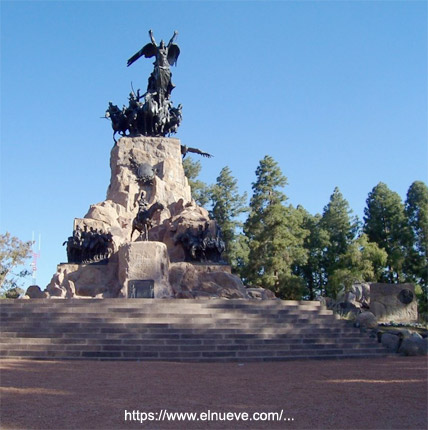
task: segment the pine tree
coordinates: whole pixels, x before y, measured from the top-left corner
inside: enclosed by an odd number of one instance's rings
[[[272,290],[283,298],[288,298],[302,295],[302,284],[300,280],[292,271],[293,266],[298,260],[301,264],[307,257],[302,245],[307,232],[303,230],[300,224],[301,216],[293,207],[283,205],[287,198],[281,190],[287,183],[286,177],[282,173],[278,165],[271,156],[266,156],[261,160],[256,172],[256,182],[252,183],[253,195],[250,202],[250,213],[244,227],[244,232],[247,237],[249,250],[248,263],[245,271],[247,280],[254,285],[261,285]]]
[[[407,279],[417,284],[416,289],[418,300],[418,309],[420,314],[427,313],[428,309],[428,207],[428,188],[426,184],[420,181],[414,181],[411,185],[407,193],[405,205],[405,211],[409,227],[410,240],[407,247],[404,269],[406,274]]]
[[[408,190],[405,205],[405,211],[410,229],[411,238],[410,247],[408,252],[409,256],[412,260],[411,264],[408,264],[408,272],[425,285],[428,285],[428,232],[428,189],[427,185],[420,181],[415,181]]]
[[[200,173],[201,169],[201,163],[198,161],[193,161],[189,156],[183,160],[183,167],[186,178],[187,177],[190,188],[191,186],[191,191],[192,197],[199,206],[205,207],[210,199],[210,187],[205,183],[197,179]]]
[[[329,279],[337,269],[342,269],[340,256],[346,253],[349,247],[352,243],[358,231],[359,224],[357,218],[352,216],[352,212],[347,201],[343,196],[337,186],[331,195],[329,203],[325,206],[322,217],[320,221],[320,227],[328,234],[328,241],[326,244],[323,255],[323,268],[325,273],[326,293],[329,297],[334,297],[337,293],[336,289],[332,290],[332,285],[329,281]]]
[[[363,231],[367,234],[369,240],[376,243],[387,252],[388,256],[385,273],[381,276],[380,280],[391,283],[404,281],[403,267],[406,253],[405,251],[409,244],[410,233],[405,215],[404,206],[399,195],[388,188],[384,183],[380,182],[369,194],[366,203]]]
[[[236,253],[240,254],[237,242],[237,229],[243,225],[238,219],[239,215],[247,211],[246,205],[247,197],[246,193],[240,195],[238,191],[237,180],[232,176],[230,168],[224,166],[216,180],[216,184],[211,187],[210,199],[212,204],[212,209],[210,212],[211,217],[216,220],[222,232],[222,237],[226,246],[226,250],[224,256],[234,266],[239,265],[236,261],[237,256]]]
[[[322,293],[323,288],[326,283],[326,277],[323,263],[324,261],[324,253],[329,244],[329,234],[321,225],[321,214],[312,215],[299,205],[297,209],[301,211],[303,216],[302,227],[309,233],[305,239],[303,245],[307,253],[307,259],[305,264],[296,266],[296,273],[303,279],[307,289],[307,295],[310,300],[314,300],[317,295]]]

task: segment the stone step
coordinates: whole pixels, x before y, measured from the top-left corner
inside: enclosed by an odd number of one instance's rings
[[[295,316],[286,318],[281,316],[277,318],[260,316],[256,318],[239,317],[234,319],[232,315],[227,317],[215,316],[211,317],[207,316],[199,316],[188,315],[171,317],[166,315],[161,317],[151,317],[147,316],[141,317],[131,318],[109,317],[103,318],[83,316],[79,318],[71,317],[61,317],[37,318],[36,321],[30,316],[18,319],[2,321],[1,325],[4,329],[16,327],[18,329],[28,326],[38,327],[58,325],[65,326],[73,326],[87,324],[97,324],[108,327],[123,324],[137,324],[141,326],[157,324],[167,324],[170,326],[188,324],[200,324],[204,326],[210,326],[234,324],[238,324],[244,327],[259,327],[263,325],[277,326],[293,324],[310,324],[314,326],[325,327],[337,326],[341,323],[322,315],[317,315],[310,317]]]
[[[244,311],[231,309],[213,308],[215,309],[203,308],[199,308],[181,309],[177,308],[171,309],[159,309],[155,308],[145,309],[138,308],[126,309],[111,309],[107,308],[103,309],[97,308],[82,309],[64,308],[46,310],[41,308],[34,309],[12,309],[7,311],[3,311],[0,315],[0,321],[6,321],[13,318],[17,319],[31,316],[38,317],[53,315],[51,316],[75,317],[82,315],[87,315],[93,317],[120,317],[133,318],[146,316],[169,315],[183,315],[212,316],[242,318],[255,318],[261,315],[268,317],[273,317],[277,318],[299,316],[312,317],[316,315],[330,317],[334,315],[331,310],[317,309],[308,310],[306,309],[264,309],[260,308],[250,309]]]
[[[45,310],[41,308],[27,309],[11,309],[7,311],[3,311],[0,315],[1,320],[13,317],[38,316],[49,315],[74,316],[80,315],[101,316],[120,316],[133,317],[137,315],[141,316],[162,315],[223,315],[228,316],[232,315],[235,317],[243,316],[247,317],[263,315],[270,316],[285,316],[302,315],[309,316],[320,315],[329,316],[333,315],[332,311],[323,309],[314,309],[310,310],[302,309],[272,309],[254,308],[243,311],[241,310],[217,308],[193,308],[183,309],[175,308],[171,309],[165,308],[145,308],[119,309],[101,308],[75,309],[62,307],[62,308]]]
[[[28,301],[15,301],[9,304],[8,303],[0,305],[0,316],[12,312],[30,312],[45,313],[49,311],[58,311],[75,313],[79,311],[87,313],[90,312],[149,312],[174,312],[184,313],[189,311],[194,312],[196,310],[203,313],[210,312],[221,312],[241,310],[243,312],[253,313],[271,311],[305,311],[310,312],[324,310],[318,303],[315,305],[300,305],[296,304],[288,306],[280,304],[276,301],[270,301],[273,304],[264,304],[268,301],[260,302],[255,302],[251,301],[252,305],[240,303],[229,303],[233,301],[225,300],[219,303],[207,303],[195,300],[190,303],[182,303],[181,299],[173,302],[158,300],[136,299],[137,303],[136,305],[133,300],[115,300],[114,304],[110,303],[100,303],[95,300],[81,302],[81,300],[48,300],[47,304],[44,299],[34,300]],[[326,312],[331,315],[331,310]]]
[[[357,354],[351,354],[347,355],[341,354],[322,356],[315,355],[311,356],[304,355],[300,356],[296,355],[291,356],[267,357],[241,357],[237,358],[233,357],[190,357],[184,358],[165,356],[160,357],[156,356],[132,357],[113,356],[105,357],[81,357],[78,353],[74,355],[62,356],[39,356],[37,355],[23,356],[18,355],[5,357],[0,356],[0,358],[18,360],[50,360],[75,361],[79,360],[112,361],[151,361],[198,363],[204,362],[209,363],[228,363],[233,362],[240,363],[263,362],[305,361],[310,360],[330,360],[353,359],[351,358],[361,359],[380,358],[388,356],[388,354],[371,353]]]
[[[88,349],[124,350],[133,348],[136,350],[147,348],[166,348],[188,350],[197,349],[203,349],[207,350],[214,349],[273,349],[280,347],[290,349],[320,349],[337,346],[349,348],[376,347],[381,346],[376,342],[370,342],[370,339],[356,343],[344,342],[339,339],[338,340],[330,339],[323,342],[304,343],[302,342],[290,342],[286,340],[276,340],[275,342],[263,343],[255,343],[245,342],[241,343],[233,341],[227,342],[220,340],[208,342],[201,340],[197,343],[184,340],[160,342],[153,341],[149,342],[139,341],[114,343],[109,342],[104,339],[94,342],[84,339],[75,339],[71,342],[60,342],[47,338],[43,342],[37,341],[18,342],[6,342],[1,344],[1,349],[28,349],[33,347],[36,349],[50,348],[51,347],[61,349]]]
[[[303,339],[272,339],[258,342],[254,340],[251,342],[247,341],[241,342],[237,339],[206,339],[202,338],[194,339],[165,339],[157,340],[152,338],[144,339],[115,339],[53,338],[9,338],[7,339],[2,339],[0,349],[25,349],[33,346],[48,347],[57,347],[64,350],[67,346],[84,349],[89,346],[96,346],[101,348],[114,346],[117,350],[123,347],[125,349],[131,346],[146,347],[165,347],[163,346],[194,348],[197,349],[201,347],[223,349],[233,348],[250,349],[254,349],[277,348],[282,345],[291,348],[300,348],[305,349],[325,347],[325,345],[339,345],[342,347],[355,348],[380,346],[370,338],[363,339],[353,338],[351,342],[347,339],[334,339],[330,338],[312,339],[308,342]]]
[[[306,323],[335,325],[339,324],[343,325],[344,322],[328,315],[321,315],[317,313],[311,316],[298,314],[296,315],[279,315],[275,316],[262,314],[249,316],[235,315],[230,314],[224,315],[219,315],[179,314],[163,314],[138,316],[132,317],[133,316],[113,315],[100,317],[96,315],[90,315],[86,314],[78,315],[60,315],[50,314],[44,315],[28,314],[20,318],[10,317],[4,318],[1,322],[1,327],[6,327],[15,325],[19,326],[25,324],[59,324],[57,323],[70,324],[81,323],[85,322],[92,323],[115,324],[125,323],[126,324],[146,324],[152,322],[167,322],[171,323],[193,320],[203,323],[208,323],[211,321],[227,323],[233,321],[237,323],[245,322],[251,324],[257,325],[261,322],[266,323],[278,324],[287,323]]]
[[[316,301],[271,300],[224,299],[153,299],[107,299],[82,298],[78,299],[42,299],[20,300],[4,300],[1,307],[30,306],[34,306],[39,307],[44,305],[51,306],[61,306],[65,304],[67,306],[110,306],[121,307],[125,306],[160,305],[164,306],[169,305],[182,307],[186,305],[194,306],[225,307],[252,307],[256,306],[263,307],[290,307],[294,306],[313,307],[321,307],[320,302]]]
[[[319,335],[352,336],[355,332],[354,328],[339,325],[332,327],[321,327],[311,326],[305,323],[271,326],[267,325],[260,327],[253,327],[242,324],[229,324],[225,327],[219,324],[182,324],[178,325],[158,324],[133,324],[97,325],[75,323],[63,325],[28,325],[20,327],[12,327],[2,330],[2,337],[12,337],[20,336],[27,337],[37,333],[42,334],[48,334],[59,333],[65,336],[74,336],[77,334],[81,336],[92,334],[131,335],[151,335],[160,336],[165,334],[170,335],[194,335],[221,334],[234,336],[238,335],[259,337],[264,336],[288,336],[292,334],[297,335]]]
[[[180,327],[175,326],[171,328],[164,326],[154,325],[151,327],[146,326],[145,328],[138,327],[67,327],[56,326],[50,327],[27,327],[22,330],[11,329],[7,331],[3,330],[1,334],[1,338],[12,337],[88,337],[86,338],[103,336],[110,337],[149,337],[164,338],[177,336],[186,337],[193,337],[197,336],[206,337],[213,337],[220,336],[224,337],[251,338],[275,337],[280,338],[328,336],[354,337],[356,333],[356,329],[347,327],[327,328],[320,328],[308,327],[303,324],[299,326],[293,325],[286,327],[264,327],[252,330],[241,327],[236,328],[232,327],[225,328],[215,327],[204,328],[199,325]]]
[[[271,345],[292,345],[297,346],[302,345],[302,347],[308,348],[314,345],[335,344],[346,345],[357,348],[363,345],[378,345],[375,340],[367,338],[319,338],[300,339],[294,338],[290,339],[286,338],[261,339],[239,338],[171,338],[164,339],[146,338],[126,338],[122,339],[100,338],[61,338],[57,337],[49,338],[44,337],[42,338],[12,338],[1,339],[0,349],[7,349],[15,345],[120,345],[152,345],[156,346],[169,345],[202,346],[202,345],[217,346],[240,345],[256,348],[256,349]]]
[[[247,361],[251,359],[258,361],[266,361],[287,359],[320,358],[328,358],[373,357],[386,356],[385,350],[377,348],[377,349],[362,348],[358,350],[348,350],[341,348],[330,348],[319,350],[281,350],[259,351],[249,350],[227,351],[149,351],[90,351],[70,350],[66,351],[60,350],[18,350],[0,351],[1,357],[6,358],[62,359],[102,359],[159,360],[188,361],[202,361],[210,359],[229,361]]]
[[[249,309],[244,312],[231,309],[223,309],[219,308],[211,309],[207,308],[171,309],[163,309],[151,308],[145,309],[137,308],[129,309],[125,308],[121,309],[112,309],[108,308],[104,309],[96,308],[81,309],[75,310],[71,308],[52,309],[47,312],[43,309],[39,308],[35,308],[30,310],[20,309],[11,309],[0,314],[0,321],[7,321],[13,318],[17,319],[22,318],[48,315],[51,317],[77,317],[81,315],[89,315],[92,317],[103,317],[120,316],[130,318],[149,316],[161,316],[194,315],[211,317],[212,316],[228,317],[232,316],[235,318],[244,317],[248,318],[257,317],[261,315],[274,318],[297,316],[304,316],[311,317],[316,315],[327,316],[332,316],[333,312],[329,310],[319,309],[310,310],[300,309],[265,309],[259,308]]]

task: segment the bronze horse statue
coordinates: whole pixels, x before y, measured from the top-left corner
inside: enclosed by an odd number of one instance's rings
[[[152,226],[152,218],[154,214],[158,211],[163,211],[164,207],[161,203],[157,202],[145,210],[139,210],[139,211],[134,219],[132,224],[132,228],[130,240],[132,241],[132,237],[135,230],[136,230],[140,233],[139,237],[143,240],[148,241],[148,231]]]

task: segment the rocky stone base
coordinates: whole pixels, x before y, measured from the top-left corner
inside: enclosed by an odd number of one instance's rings
[[[171,263],[169,280],[174,290],[174,296],[177,298],[240,298],[245,299],[250,297],[240,278],[232,274],[230,266],[226,265],[212,264],[196,264],[185,262]]]
[[[117,278],[117,272],[118,268],[117,259],[114,259],[106,264],[76,264],[62,263],[57,266],[57,272],[53,277],[45,291],[53,298],[76,298],[80,297],[87,298],[113,298],[118,296],[121,288]],[[26,294],[31,297],[35,295],[27,290]]]

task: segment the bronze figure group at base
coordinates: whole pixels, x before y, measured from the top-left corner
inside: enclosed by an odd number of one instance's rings
[[[86,264],[99,262],[107,260],[113,252],[112,239],[112,234],[103,232],[93,228],[88,229],[85,225],[83,230],[78,225],[70,238],[62,244],[67,246],[67,257],[69,263]]]

